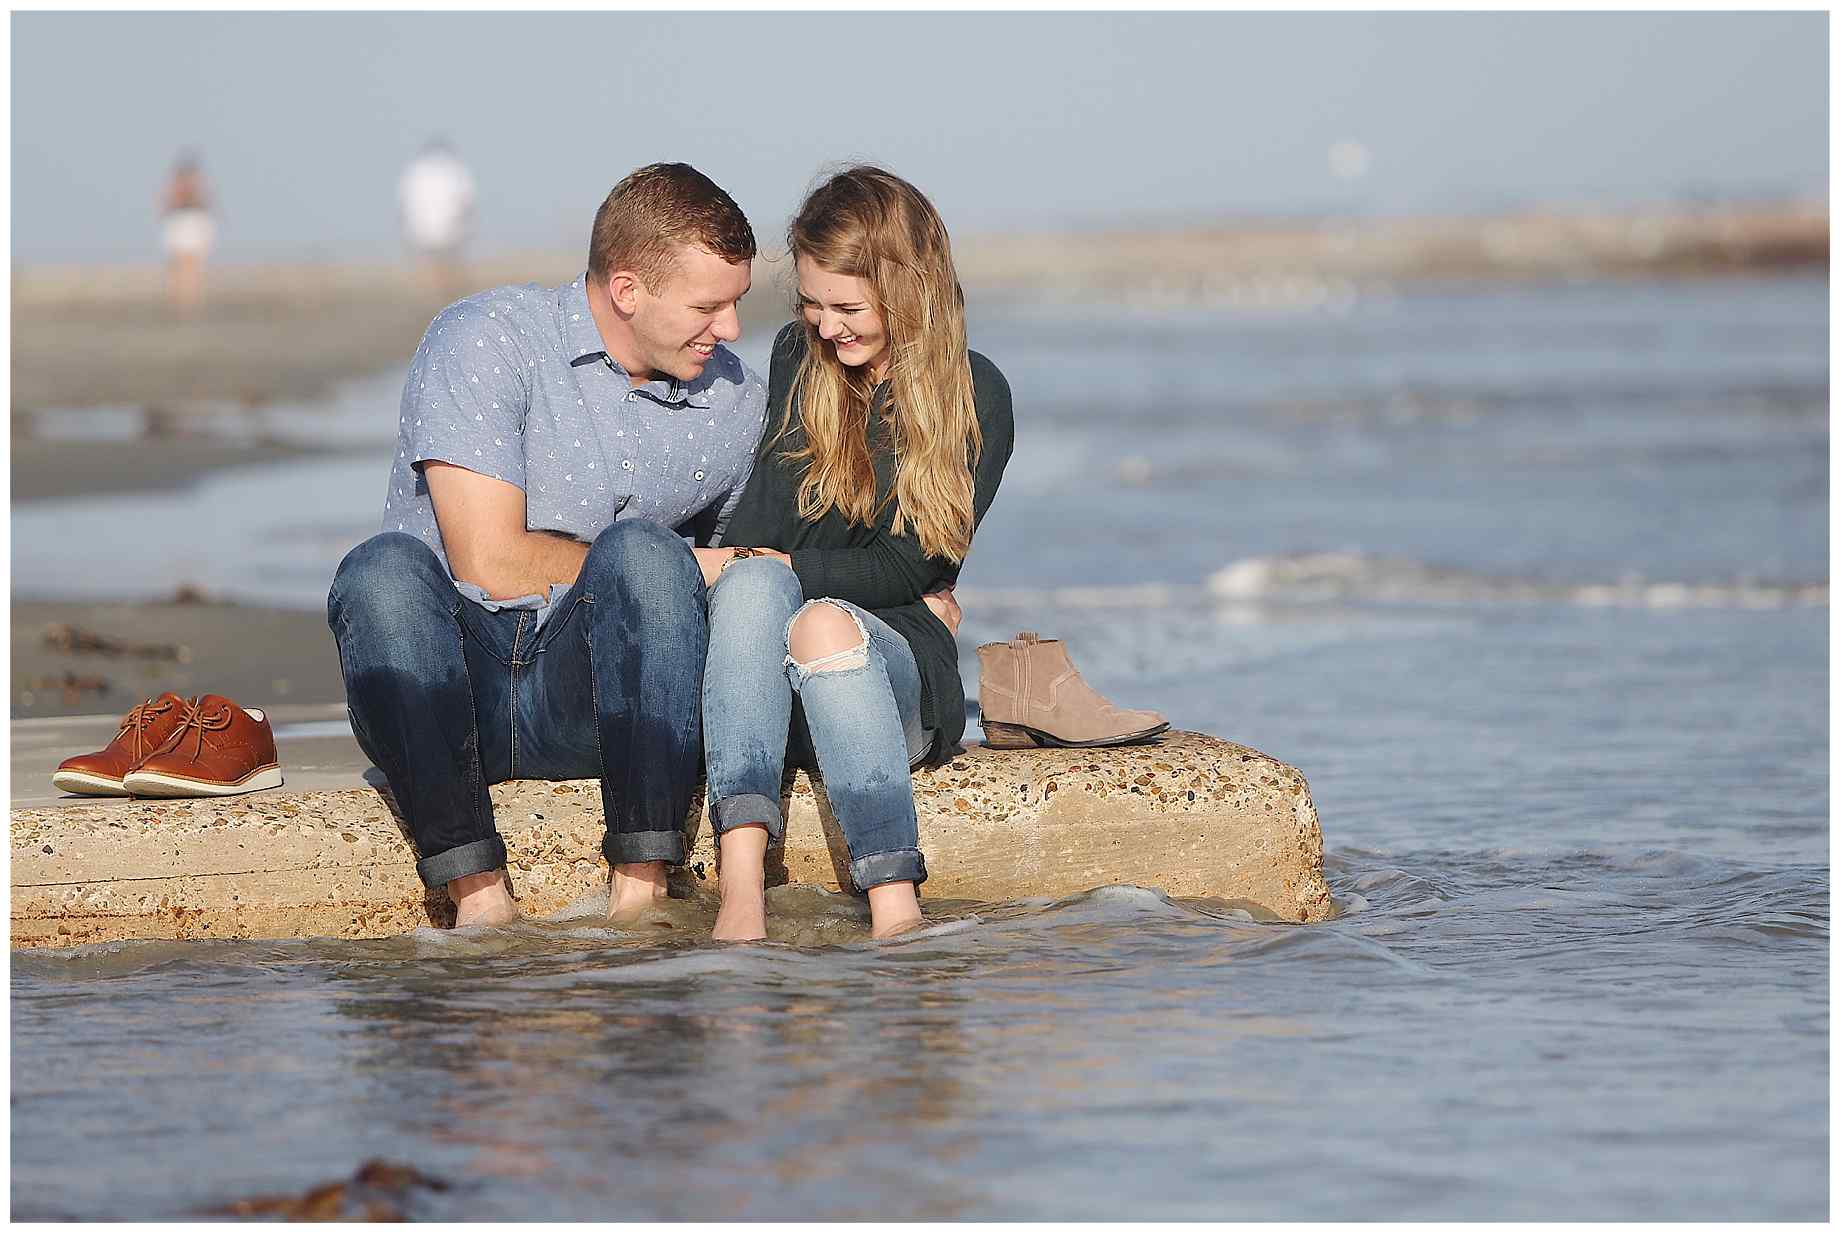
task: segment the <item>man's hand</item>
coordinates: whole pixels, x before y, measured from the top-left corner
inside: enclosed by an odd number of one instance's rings
[[[955,636],[962,620],[962,611],[956,600],[953,587],[947,587],[937,591],[928,593],[921,598],[937,618],[947,627],[949,632]]]
[[[735,548],[731,547],[716,548],[694,548],[693,552],[701,570],[706,587],[713,587],[722,570],[734,556]],[[791,562],[789,554],[770,549],[756,548],[751,555],[770,557],[780,560],[790,567]]]
[[[732,556],[732,549],[718,548],[693,547],[692,552],[699,566],[706,588],[713,586],[723,567]]]

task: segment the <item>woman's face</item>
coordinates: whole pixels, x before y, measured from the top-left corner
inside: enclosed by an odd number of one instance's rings
[[[797,261],[799,305],[806,320],[833,349],[839,362],[852,367],[867,366],[872,380],[881,381],[889,354],[889,342],[883,322],[872,307],[864,280],[823,270],[809,256],[801,255]]]

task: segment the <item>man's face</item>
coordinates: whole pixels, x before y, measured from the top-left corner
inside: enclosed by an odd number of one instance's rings
[[[632,373],[635,378],[669,376],[686,383],[701,375],[718,342],[733,342],[740,334],[737,305],[751,285],[750,262],[732,263],[693,245],[680,245],[675,252],[672,270],[652,289],[641,283],[635,286],[631,328],[639,350],[638,362],[649,370],[648,374]]]

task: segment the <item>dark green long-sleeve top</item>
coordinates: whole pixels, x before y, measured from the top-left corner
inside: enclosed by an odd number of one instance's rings
[[[927,557],[913,533],[893,534],[894,502],[886,500],[893,486],[895,461],[880,408],[888,387],[879,387],[870,418],[871,454],[877,482],[877,504],[887,502],[874,524],[852,524],[834,508],[812,523],[797,515],[797,490],[802,468],[783,458],[806,444],[796,413],[784,438],[778,435],[793,381],[807,346],[804,326],[795,320],[777,335],[771,357],[766,428],[750,479],[724,535],[724,544],[770,548],[788,553],[806,599],[833,598],[849,601],[874,613],[908,641],[920,673],[922,720],[936,735],[927,763],[942,763],[957,751],[965,729],[965,698],[953,636],[920,597],[957,581],[960,566],[943,557]],[[1009,385],[994,364],[975,350],[969,354],[982,445],[974,474],[974,514],[979,522],[991,504],[1012,450],[1014,431]],[[815,766],[800,714],[795,713],[787,759],[792,765]]]

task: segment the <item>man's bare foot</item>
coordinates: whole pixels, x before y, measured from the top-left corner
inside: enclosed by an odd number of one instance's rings
[[[501,869],[462,877],[447,882],[446,889],[456,908],[455,928],[509,924],[518,919],[517,909],[509,893]]]
[[[609,920],[630,920],[640,915],[651,905],[669,897],[665,861],[615,864],[611,876]]]
[[[924,927],[925,923],[920,911],[915,884],[911,882],[895,882],[872,887],[868,892],[872,921],[872,939],[886,939]]]
[[[733,827],[721,836],[719,847],[719,880],[721,904],[711,938],[720,941],[765,940],[764,859],[769,840],[766,829],[758,824]]]

